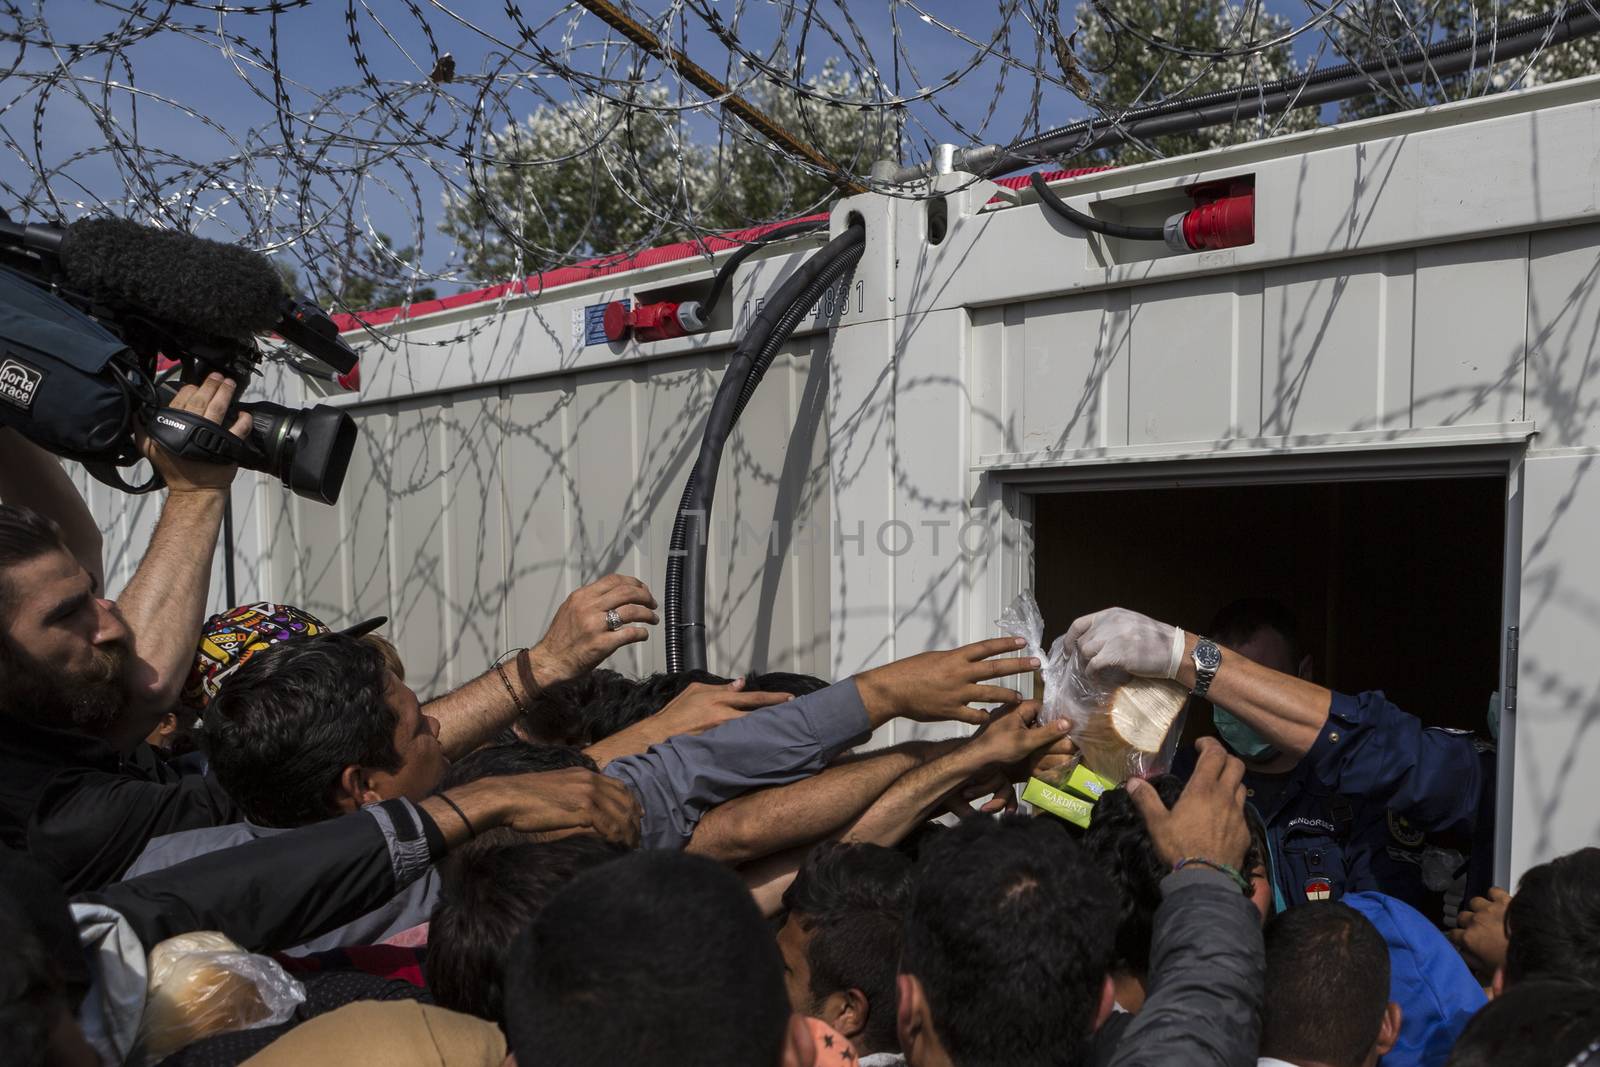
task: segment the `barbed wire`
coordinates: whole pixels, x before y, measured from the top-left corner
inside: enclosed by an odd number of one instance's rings
[[[839,0],[616,0],[614,5],[663,45],[649,49],[592,14],[593,3],[468,3],[463,0],[278,0],[261,4],[192,0],[0,1],[0,204],[14,219],[65,220],[105,213],[242,243],[270,254],[338,311],[530,277],[597,256],[802,215],[823,206],[841,179],[867,184],[880,158],[901,166],[930,162],[940,145],[1014,144],[1081,117],[1117,124],[1132,109],[1220,87],[1239,88],[1338,62],[1380,59],[1452,33],[1470,32],[1486,46],[1467,74],[1406,85],[1370,76],[1374,106],[1402,107],[1538,81],[1548,49],[1504,63],[1492,51],[1502,22],[1557,6],[1591,7],[1593,0],[1518,5],[1477,0],[1226,0],[1164,5],[1130,0],[994,0],[990,4],[892,0],[873,6]],[[733,96],[755,104],[832,166],[796,159],[732,113]],[[1243,91],[1239,138],[1285,130],[1289,112],[1252,116]],[[685,58],[719,77],[726,91],[712,94],[686,73]],[[1133,141],[1134,150],[1158,156],[1162,145]],[[392,327],[369,329],[381,344]]]

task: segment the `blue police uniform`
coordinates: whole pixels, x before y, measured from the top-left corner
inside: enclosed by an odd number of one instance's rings
[[[1492,791],[1492,760],[1469,733],[1425,726],[1389,702],[1381,691],[1353,696],[1333,693],[1329,716],[1314,744],[1294,769],[1278,776],[1247,772],[1243,783],[1267,830],[1276,909],[1340,897],[1347,892],[1378,891],[1402,900],[1440,923],[1450,880],[1461,884],[1475,837],[1493,809],[1483,798]],[[1186,779],[1196,759],[1192,751],[1183,753],[1176,771]]]

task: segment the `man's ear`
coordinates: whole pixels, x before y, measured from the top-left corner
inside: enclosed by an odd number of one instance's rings
[[[1097,1032],[1104,1024],[1114,1011],[1115,1003],[1115,983],[1109,972],[1104,980],[1100,1000],[1092,1026],[1092,1032]]]
[[[1401,1032],[1403,1017],[1401,1006],[1395,1002],[1390,1002],[1386,1007],[1376,1042],[1376,1051],[1379,1058],[1385,1056],[1393,1049],[1399,1038]]]
[[[1297,675],[1300,679],[1308,681],[1314,681],[1313,675],[1314,663],[1312,656],[1307,653],[1300,661],[1297,667]]]
[[[343,812],[348,813],[359,810],[364,804],[380,799],[373,794],[365,770],[358,765],[351,764],[345,767],[341,772],[335,786],[334,804]]]
[[[867,1027],[869,1016],[869,1003],[863,991],[854,987],[829,996],[823,1019],[854,1043],[856,1039]]]
[[[1490,999],[1498,998],[1504,993],[1505,985],[1505,977],[1504,966],[1496,967],[1489,992]]]
[[[782,1067],[814,1067],[816,1056],[815,1042],[810,1029],[802,1015],[793,1012],[789,1019],[782,1055],[780,1061]]]

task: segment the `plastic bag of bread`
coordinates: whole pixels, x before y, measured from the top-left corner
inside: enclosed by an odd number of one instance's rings
[[[1165,772],[1170,766],[1182,728],[1182,715],[1188,692],[1175,681],[1131,677],[1122,671],[1090,675],[1076,653],[1066,651],[1064,634],[1056,639],[1047,652],[1043,648],[1043,620],[1032,595],[1020,593],[996,624],[1002,633],[1024,639],[1029,644],[1024,653],[1040,659],[1043,690],[1041,723],[1067,717],[1073,724],[1071,732],[1085,767],[1118,784],[1131,777],[1146,777]]]
[[[153,1064],[197,1040],[213,1034],[286,1022],[305,999],[304,988],[269,957],[251,954],[219,932],[195,932],[163,940],[150,951],[146,1002],[139,1035],[147,1063]]]

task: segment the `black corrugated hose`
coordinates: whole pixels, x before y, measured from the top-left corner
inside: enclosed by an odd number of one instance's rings
[[[697,459],[685,485],[670,542],[664,596],[667,671],[706,669],[705,588],[710,512],[725,442],[780,348],[824,294],[853,268],[864,250],[865,230],[861,221],[855,221],[820,250],[778,288],[736,346],[712,404]]]
[[[1165,241],[1165,234],[1161,227],[1127,225],[1098,219],[1071,207],[1047,185],[1041,172],[1035,171],[1031,176],[1031,185],[1045,207],[1066,218],[1081,228],[1112,237],[1146,241]]]
[[[705,298],[701,303],[701,316],[708,321],[712,312],[731,280],[733,273],[750,255],[771,243],[827,229],[829,224],[826,218],[804,220],[780,226],[742,245],[719,268]]]

